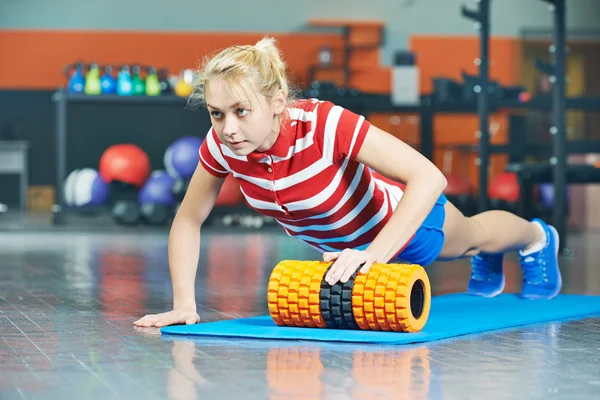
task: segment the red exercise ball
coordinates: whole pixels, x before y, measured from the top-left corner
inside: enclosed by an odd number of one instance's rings
[[[108,147],[100,159],[99,171],[103,179],[109,183],[116,181],[123,182],[140,188],[147,180],[151,172],[151,164],[148,155],[138,146],[131,144],[119,144]]]
[[[215,205],[221,206],[226,205],[242,205],[245,199],[241,191],[238,183],[235,177],[234,177],[230,173],[225,180],[222,186],[216,201]]]
[[[472,187],[469,181],[464,177],[460,175],[453,174],[446,175],[447,184],[444,194],[450,196],[455,196],[468,195],[472,193]]]
[[[509,202],[518,202],[520,195],[520,188],[516,174],[507,172],[499,173],[490,183],[489,190],[489,198],[503,200]]]

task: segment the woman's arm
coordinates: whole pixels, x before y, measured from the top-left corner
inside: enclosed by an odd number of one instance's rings
[[[324,279],[332,286],[339,281],[345,283],[360,266],[360,273],[366,273],[373,263],[386,263],[396,255],[416,232],[432,209],[445,188],[447,183],[443,174],[435,165],[417,151],[389,133],[371,125],[367,132],[363,143],[356,157],[358,161],[390,179],[407,184],[404,193],[392,216],[365,251],[346,249],[341,252],[325,252],[322,259],[326,262],[335,261]]]
[[[224,180],[216,177],[206,171],[200,162],[191,180],[185,196],[174,219],[170,231],[168,244],[169,252],[169,260],[174,296],[174,308],[183,307],[196,309],[194,287],[200,248],[200,228],[210,213],[213,207]]]
[[[376,262],[386,263],[395,256],[415,233],[427,216],[446,187],[447,181],[442,172],[429,160],[416,150],[397,138],[375,126],[371,126],[366,136],[363,144],[357,156],[357,160],[387,177],[396,181],[406,183],[406,188],[404,194],[390,219],[366,250],[376,256]]]
[[[212,209],[224,180],[209,173],[199,163],[182,202],[171,226],[168,243],[168,256],[174,296],[173,303],[173,310],[164,313],[147,315],[134,322],[135,325],[145,327],[160,327],[180,323],[190,324],[198,322],[199,318],[196,310],[195,295],[195,281],[200,251],[200,239],[201,227]]]

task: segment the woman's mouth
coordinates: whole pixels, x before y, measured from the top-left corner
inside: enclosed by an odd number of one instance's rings
[[[246,141],[231,142],[231,140],[229,143],[232,148],[237,149],[242,147],[246,142]]]

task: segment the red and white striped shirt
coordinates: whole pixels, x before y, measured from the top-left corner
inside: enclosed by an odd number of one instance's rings
[[[403,194],[404,185],[390,180],[355,160],[371,124],[363,117],[330,102],[316,99],[298,100],[289,110],[290,118],[282,128],[274,146],[264,153],[254,152],[246,156],[237,156],[225,145],[220,142],[212,127],[200,147],[199,160],[208,172],[218,177],[226,177],[230,172],[236,178],[249,205],[260,214],[274,217],[290,236],[301,240],[319,251],[341,251],[347,248],[365,250],[389,219]]]

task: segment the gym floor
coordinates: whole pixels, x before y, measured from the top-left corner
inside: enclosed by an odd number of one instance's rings
[[[0,232],[0,398],[4,400],[80,398],[211,399],[355,398],[364,399],[411,399],[550,398],[589,399],[600,394],[600,318],[536,325],[513,330],[473,335],[415,346],[381,346],[326,343],[207,339],[162,337],[156,329],[135,329],[131,322],[144,314],[168,311],[172,297],[167,259],[167,234],[164,230],[143,232],[28,231]],[[204,233],[197,283],[198,311],[204,321],[266,314],[266,289],[270,271],[281,259],[319,259],[316,251],[285,236],[280,230],[229,232],[215,230]],[[573,235],[568,239],[572,254],[561,259],[565,293],[600,294],[600,232]],[[468,260],[436,264],[427,268],[435,295],[465,290],[470,271]],[[507,292],[520,291],[521,270],[514,256],[506,259]]]

